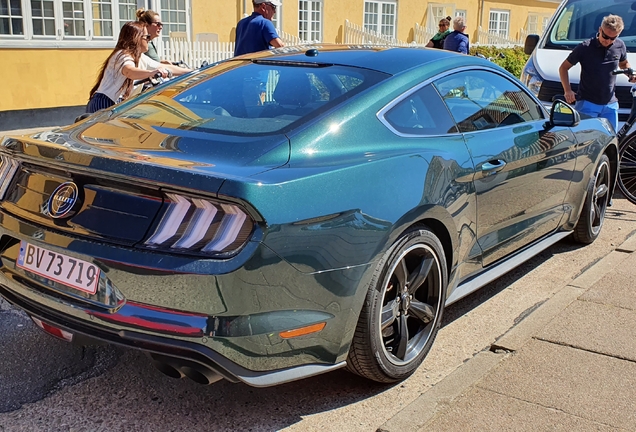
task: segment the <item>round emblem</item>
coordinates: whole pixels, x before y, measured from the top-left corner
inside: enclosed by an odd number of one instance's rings
[[[51,195],[47,203],[48,214],[53,218],[60,218],[71,215],[69,214],[77,202],[79,194],[77,186],[72,182],[65,182],[58,186]]]

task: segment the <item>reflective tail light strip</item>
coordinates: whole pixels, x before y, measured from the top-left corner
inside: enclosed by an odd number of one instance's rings
[[[171,201],[168,209],[164,215],[157,229],[151,238],[146,241],[146,244],[153,245],[160,245],[174,236],[191,206],[191,203],[186,198],[176,194],[167,194]]]
[[[220,204],[225,214],[217,231],[217,234],[213,240],[204,247],[202,249],[203,252],[216,252],[221,251],[235,241],[247,216],[241,210],[234,206],[230,205]]]
[[[193,199],[192,202],[196,208],[195,212],[184,234],[172,247],[177,248],[190,248],[200,241],[204,238],[218,210],[212,203],[201,199]]]
[[[154,233],[145,243],[147,246],[166,247],[177,250],[198,249],[202,252],[208,253],[227,252],[227,248],[237,240],[248,218],[247,214],[235,205],[216,203],[202,199],[185,197],[175,194],[166,194],[171,202]],[[221,221],[215,224],[214,220],[219,218],[219,211],[222,211]],[[174,242],[176,236],[180,237]],[[209,229],[214,225],[214,230]]]
[[[19,167],[19,163],[18,161],[3,155],[0,158],[0,200],[4,199],[5,195],[14,176]]]

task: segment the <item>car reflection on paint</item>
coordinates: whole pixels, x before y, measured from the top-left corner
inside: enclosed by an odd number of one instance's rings
[[[408,378],[426,358],[436,336],[445,306],[467,295],[566,236],[586,245],[598,237],[616,176],[616,141],[601,119],[583,119],[564,102],[555,102],[550,114],[515,78],[489,61],[441,50],[367,47],[323,46],[286,48],[234,58],[183,77],[68,127],[27,137],[6,137],[0,145],[0,218],[1,296],[33,316],[49,334],[125,345],[149,352],[156,367],[169,375],[210,383],[222,378],[255,386],[275,385],[343,367],[377,382],[394,382]],[[97,286],[87,287],[88,266],[98,271]]]

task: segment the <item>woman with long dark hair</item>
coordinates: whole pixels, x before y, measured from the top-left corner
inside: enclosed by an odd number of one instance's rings
[[[179,75],[189,72],[191,70],[166,64],[161,64],[143,55],[148,49],[148,43],[150,36],[146,30],[146,24],[139,22],[127,22],[121,29],[116,47],[103,64],[96,83],[90,92],[90,97],[87,107],[87,112],[92,113],[111,106],[129,97],[133,89],[133,81],[149,78],[159,74],[164,78],[170,74]]]

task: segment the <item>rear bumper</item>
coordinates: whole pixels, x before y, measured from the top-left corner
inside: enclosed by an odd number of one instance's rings
[[[0,295],[13,305],[25,311],[30,315],[46,322],[52,323],[66,331],[109,343],[142,350],[146,352],[194,362],[210,370],[231,382],[242,382],[255,387],[264,387],[276,385],[328,372],[345,366],[345,362],[330,365],[318,364],[311,364],[278,370],[261,372],[251,371],[231,361],[204,345],[129,331],[115,331],[79,320],[71,316],[62,314],[54,309],[45,307],[40,304],[21,296],[4,285],[0,285]]]
[[[41,229],[4,213],[0,213],[0,295],[29,314],[72,333],[157,354],[195,362],[234,382],[241,381],[254,386],[275,385],[318,374],[344,366],[348,348],[357,320],[357,315],[365,294],[357,287],[366,285],[368,265],[314,274],[301,273],[259,242],[253,242],[237,258],[243,262],[222,262],[164,255],[97,243]],[[99,265],[102,272],[99,289],[95,296],[78,292],[29,273],[14,264],[22,240]],[[327,322],[323,331],[291,339],[281,339],[279,332],[318,323]]]

